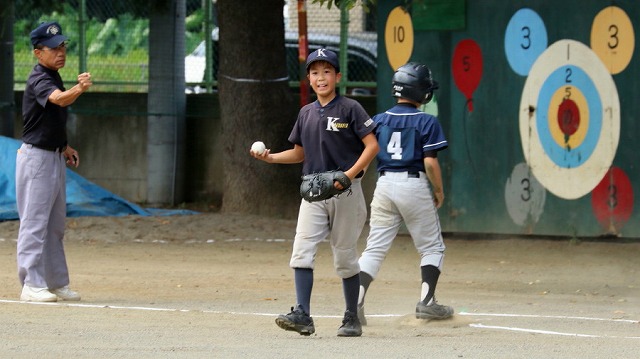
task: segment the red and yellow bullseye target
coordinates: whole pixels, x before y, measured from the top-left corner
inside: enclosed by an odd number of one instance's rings
[[[585,96],[579,89],[573,89],[571,96],[567,96],[566,89],[560,87],[553,95],[550,102],[547,115],[550,134],[556,144],[561,147],[572,148],[578,148],[584,141],[589,125],[589,113]]]
[[[523,90],[520,106],[520,135],[525,159],[536,179],[548,190],[557,196],[566,199],[576,199],[591,192],[610,168],[618,146],[620,127],[620,108],[617,90],[610,73],[595,53],[585,45],[573,40],[561,40],[548,47],[533,64]]]

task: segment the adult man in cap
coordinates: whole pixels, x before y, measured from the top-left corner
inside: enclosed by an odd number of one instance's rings
[[[66,90],[58,70],[65,66],[67,38],[57,22],[45,22],[36,27],[30,34],[34,54],[38,60],[28,78],[24,93],[22,110],[24,123],[22,139],[23,143],[17,153],[16,168],[16,194],[20,225],[17,247],[18,276],[23,287],[20,299],[26,301],[49,302],[60,300],[80,300],[80,295],[69,288],[69,276],[63,244],[66,214],[66,164],[76,167],[80,164],[78,152],[67,144],[66,125],[69,106],[92,85],[90,73],[80,74],[76,85]]]

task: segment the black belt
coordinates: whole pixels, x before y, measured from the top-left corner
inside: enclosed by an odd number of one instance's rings
[[[410,178],[420,178],[420,172],[416,171],[409,171],[411,172],[407,172],[407,177]],[[380,176],[384,176],[387,172],[392,173],[394,172],[386,171],[381,171],[380,174]],[[401,172],[405,172],[403,171],[398,171]]]
[[[35,148],[53,152],[60,152],[60,153],[64,152],[67,148],[67,146],[66,145],[59,147],[52,147],[42,146],[34,144],[31,144],[27,143],[27,145],[29,145]]]

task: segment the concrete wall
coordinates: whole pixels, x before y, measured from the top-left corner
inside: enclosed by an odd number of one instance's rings
[[[143,93],[101,93],[87,92],[71,107],[68,125],[69,144],[80,152],[81,162],[77,172],[85,178],[128,200],[143,204],[147,202],[147,142],[147,95]],[[223,180],[220,112],[217,94],[187,94],[186,127],[185,202],[200,202],[216,209],[220,206],[223,194]],[[15,97],[16,107],[15,138],[20,138],[22,129],[21,111],[22,101],[22,92],[17,92]],[[376,97],[359,97],[358,99],[372,116],[375,112]],[[365,181],[366,194],[369,203],[375,184],[375,176],[371,175]],[[296,192],[291,196],[300,196]]]

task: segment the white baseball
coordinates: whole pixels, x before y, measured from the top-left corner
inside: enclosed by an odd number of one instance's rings
[[[262,155],[266,148],[265,144],[261,141],[257,141],[252,144],[251,149],[254,152],[260,155]]]

